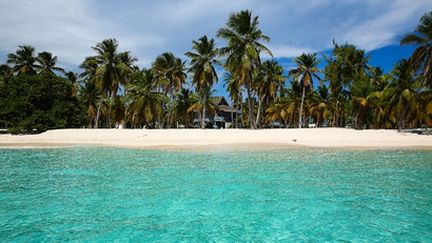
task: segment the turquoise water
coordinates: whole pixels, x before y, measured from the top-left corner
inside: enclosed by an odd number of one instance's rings
[[[77,147],[57,149],[0,150],[0,241],[99,241],[103,242],[112,240],[129,241],[189,242],[288,241],[432,241],[432,151],[338,151],[313,149],[261,151],[169,152],[111,148],[91,148]]]

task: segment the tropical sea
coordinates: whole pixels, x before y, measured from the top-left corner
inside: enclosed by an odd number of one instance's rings
[[[193,242],[284,241],[432,241],[432,151],[408,150],[337,150],[308,148],[263,150],[166,151],[100,147],[72,147],[68,148],[34,149],[0,149],[0,241],[26,242],[31,241],[128,241]]]

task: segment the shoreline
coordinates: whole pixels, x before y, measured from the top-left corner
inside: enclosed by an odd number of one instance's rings
[[[0,149],[7,148],[23,149],[28,148],[51,148],[85,146],[96,146],[159,150],[196,150],[200,151],[223,150],[250,150],[287,149],[306,148],[329,149],[360,150],[383,150],[387,149],[420,150],[432,150],[432,136],[407,133],[399,133],[395,130],[358,130],[342,128],[316,128],[310,129],[306,128],[300,129],[291,128],[289,129],[261,129],[257,130],[237,129],[204,130],[198,129],[162,129],[158,130],[142,129],[65,129],[51,130],[37,135],[0,135]]]
[[[31,144],[14,144],[8,145],[0,144],[0,151],[8,149],[13,150],[51,149],[72,148],[78,148],[82,147],[89,148],[120,148],[125,149],[148,150],[159,151],[178,152],[182,152],[186,151],[195,152],[240,151],[261,151],[307,149],[325,150],[346,151],[414,151],[432,151],[432,147],[428,146],[416,146],[394,147],[385,146],[381,147],[353,146],[324,146],[288,145],[266,144],[259,145],[259,144],[250,145],[244,144],[226,144],[222,145],[218,144],[210,145],[171,145],[149,146],[129,146],[121,145],[99,144],[58,144],[36,143]]]

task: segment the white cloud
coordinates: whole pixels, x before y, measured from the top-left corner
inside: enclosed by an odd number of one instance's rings
[[[272,46],[270,45],[269,47],[272,52],[273,56],[273,57],[277,58],[286,57],[295,57],[300,55],[303,53],[312,53],[316,52],[311,48],[307,47],[299,47],[284,45],[276,46]],[[268,57],[267,54],[266,57]]]
[[[60,2],[58,1],[37,1],[5,1],[0,4],[1,13],[0,22],[1,27],[0,32],[1,51],[11,52],[16,49],[17,45],[28,44],[35,46],[39,50],[48,50],[58,55],[63,62],[77,64],[90,50],[89,46],[93,44],[92,40],[98,37],[96,32],[88,31],[94,26],[98,25],[97,21],[89,17],[88,11],[83,2],[77,1]]]
[[[180,57],[191,48],[192,40],[205,35],[214,37],[217,29],[224,26],[230,13],[247,8],[260,17],[261,30],[272,39],[268,44],[276,57],[293,57],[305,52],[318,52],[331,48],[332,38],[341,43],[347,41],[369,50],[396,43],[399,36],[414,29],[420,16],[432,7],[432,0],[351,0],[347,1],[295,0],[275,1],[245,0],[168,0],[164,1],[154,0],[133,0],[121,2],[117,1],[89,0],[59,1],[55,0],[16,0],[0,2],[0,53],[14,52],[19,44],[33,44],[38,51],[47,50],[58,56],[59,61],[68,67],[78,66],[85,57],[94,53],[90,47],[107,38],[118,38],[121,50],[130,50],[134,56],[138,57],[140,65],[149,65],[156,56],[165,51],[171,51]],[[216,44],[223,45],[223,41],[218,39]],[[1,56],[0,61],[5,61],[5,56]]]
[[[75,67],[79,65],[85,57],[93,54],[92,46],[106,38],[117,38],[120,43],[120,49],[133,51],[133,55],[142,54],[142,48],[147,48],[160,47],[165,45],[166,41],[163,37],[153,34],[144,32],[135,33],[124,28],[126,23],[114,22],[103,16],[108,16],[113,13],[106,15],[102,15],[95,10],[93,5],[89,1],[81,0],[70,1],[38,0],[30,1],[16,0],[17,1],[0,2],[0,40],[0,50],[3,52],[12,52],[16,49],[18,45],[31,45],[35,46],[37,51],[47,50],[58,56],[59,62],[69,67]],[[147,64],[150,63],[144,56],[140,62]]]
[[[362,49],[371,50],[377,49],[390,44],[398,43],[398,37],[402,34],[413,31],[412,23],[416,21],[425,10],[425,6],[432,5],[430,1],[422,0],[411,1],[397,0],[392,2],[392,4],[386,5],[386,9],[378,15],[364,21],[360,21],[359,23],[353,23],[352,26],[346,26],[341,31],[343,32],[337,34],[338,41],[347,41],[357,45]],[[370,6],[376,6],[373,2]]]

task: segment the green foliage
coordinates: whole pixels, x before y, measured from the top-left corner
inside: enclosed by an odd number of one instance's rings
[[[321,80],[317,74],[319,71],[318,67],[317,69],[318,61],[316,57],[316,53],[312,54],[307,54],[303,53],[298,57],[294,60],[297,65],[297,67],[289,72],[289,76],[293,77],[294,81],[300,82],[302,89],[302,95],[300,107],[299,112],[299,118],[298,127],[301,128],[303,124],[303,108],[305,96],[305,92],[307,88],[313,89],[313,79],[314,77],[319,80]]]
[[[173,123],[173,119],[175,111],[176,102],[175,97],[176,95],[181,89],[185,83],[187,77],[185,65],[185,61],[184,61],[177,57],[173,53],[165,52],[158,56],[152,65],[152,70],[154,77],[155,83],[152,84],[152,88],[155,88],[159,91],[163,91],[164,95],[168,96],[169,99],[165,102],[162,103],[163,109],[166,109],[166,117],[158,117],[158,121],[159,120],[162,126],[170,127]]]
[[[432,89],[432,11],[431,11],[424,14],[420,19],[419,24],[416,29],[414,33],[408,34],[401,40],[401,45],[411,44],[415,44],[417,47],[410,58],[410,62],[412,66],[419,74],[419,78],[422,84]]]
[[[51,75],[29,75],[23,74],[12,78],[7,83],[3,84],[0,90],[0,107],[3,107],[0,111],[0,122],[9,128],[11,132],[18,133],[32,133],[35,128],[37,132],[42,132],[48,129],[75,127],[80,127],[83,123],[83,108],[76,97],[71,96],[72,85],[65,79]]]
[[[167,96],[155,90],[156,79],[152,70],[143,69],[143,70],[135,72],[132,76],[131,82],[126,86],[126,102],[128,105],[126,112],[130,123],[134,126],[140,127],[144,125],[151,125],[156,126],[155,123],[158,117],[159,118],[163,111],[163,104],[169,101]]]
[[[176,117],[179,122],[187,127],[191,124],[192,124],[193,116],[192,112],[188,112],[188,110],[196,101],[198,99],[192,91],[188,89],[183,88],[178,94],[177,97],[177,102],[175,111]]]
[[[215,43],[214,39],[208,40],[207,36],[203,36],[197,41],[193,41],[193,50],[196,52],[187,52],[186,55],[191,58],[191,67],[189,70],[193,75],[192,83],[195,85],[196,91],[200,94],[202,102],[201,123],[201,127],[205,129],[205,122],[207,101],[209,97],[208,95],[209,91],[213,85],[218,79],[216,71],[214,65],[219,63],[216,59],[218,52],[219,52],[217,48],[215,48]]]
[[[37,64],[38,62],[37,69],[40,74],[46,74],[55,75],[54,71],[63,72],[64,72],[64,69],[56,66],[57,58],[58,57],[54,56],[49,52],[40,52],[36,58]]]
[[[172,53],[166,52],[157,57],[155,61],[152,66],[152,70],[156,79],[158,83],[163,89],[166,94],[172,94],[175,92],[179,92],[185,81],[187,77],[185,70],[185,62],[183,61]]]
[[[259,28],[259,23],[258,16],[253,17],[251,12],[247,10],[244,10],[239,12],[231,14],[225,27],[218,30],[217,32],[217,36],[227,41],[227,46],[220,49],[221,55],[226,57],[224,65],[225,69],[230,73],[232,81],[236,82],[238,87],[244,86],[247,92],[249,124],[250,128],[256,128],[255,119],[252,119],[254,106],[253,101],[254,100],[252,87],[254,84],[254,75],[255,70],[258,70],[261,64],[260,53],[264,52],[271,56],[273,55],[270,50],[260,42],[263,41],[267,42],[271,39],[262,33],[262,32]]]
[[[334,49],[329,57],[325,57],[326,65],[322,71],[318,67],[319,59],[316,54],[303,54],[295,59],[296,68],[285,71],[276,60],[261,61],[262,52],[272,57],[271,51],[263,44],[271,40],[259,28],[258,16],[253,16],[249,10],[243,10],[230,15],[225,26],[217,31],[216,36],[226,41],[226,45],[216,49],[216,41],[206,36],[192,42],[192,50],[184,55],[190,58],[188,70],[192,75],[189,84],[186,73],[186,62],[169,52],[161,53],[152,64],[151,69],[139,69],[135,64],[138,60],[128,52],[119,52],[119,45],[116,39],[106,39],[92,47],[95,56],[87,57],[80,66],[82,73],[66,72],[57,65],[57,57],[46,51],[37,53],[31,45],[20,45],[15,52],[7,55],[7,64],[0,65],[0,127],[8,127],[11,134],[41,132],[48,129],[87,126],[96,128],[103,123],[112,128],[112,121],[134,127],[170,127],[178,122],[188,126],[193,120],[193,111],[203,114],[215,112],[211,98],[212,87],[218,80],[215,66],[221,64],[218,58],[223,57],[224,77],[225,85],[234,107],[241,111],[241,123],[244,128],[248,123],[251,128],[273,126],[275,121],[290,127],[306,125],[306,121],[321,126],[365,128],[397,128],[418,127],[423,124],[432,125],[432,12],[426,13],[413,33],[408,34],[401,40],[401,44],[415,44],[416,48],[410,59],[398,62],[391,73],[384,74],[382,68],[369,66],[369,57],[366,52],[349,43],[340,45],[334,42]],[[286,71],[291,82],[291,87],[285,87]],[[320,87],[313,87],[314,80],[320,81]],[[202,124],[205,125],[205,115],[201,115]],[[194,87],[195,92],[187,88]]]
[[[360,84],[356,89],[363,85],[365,80],[369,83],[369,79],[365,79],[365,77],[371,68],[368,64],[369,56],[366,55],[364,50],[359,49],[355,46],[347,43],[342,45],[340,45],[334,42],[334,48],[331,56],[327,58],[327,65],[324,70],[325,81],[326,79],[329,83],[329,88],[331,92],[331,97],[333,112],[333,117],[331,120],[331,124],[336,127],[351,124],[352,118],[352,108],[353,104],[349,101],[352,99],[352,87],[354,83]],[[378,70],[372,69],[376,74],[380,74]],[[380,78],[379,75],[375,75],[376,80]]]
[[[37,70],[38,66],[36,63],[35,51],[34,47],[30,46],[26,45],[28,46],[19,46],[15,53],[12,53],[8,54],[8,56],[7,63],[13,65],[13,71],[18,74],[36,74],[36,68]]]

